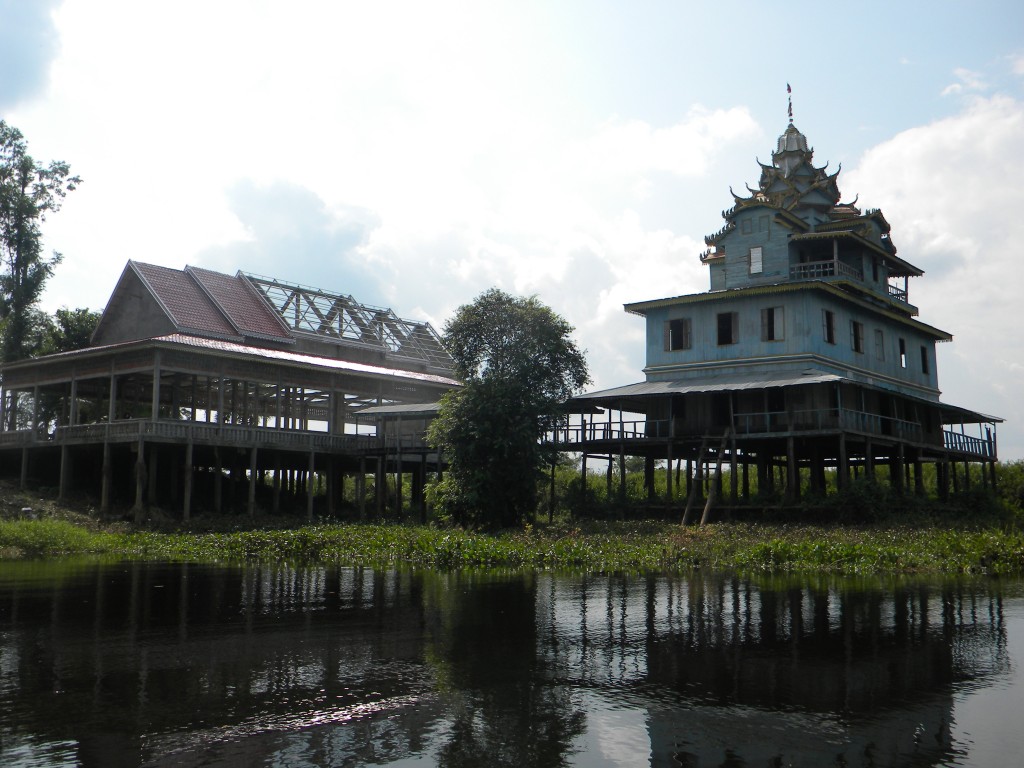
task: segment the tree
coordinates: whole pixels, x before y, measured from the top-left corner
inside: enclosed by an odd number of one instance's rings
[[[76,350],[88,347],[101,316],[99,312],[95,312],[84,308],[70,309],[63,307],[56,311],[52,320],[48,318],[39,349],[37,354],[51,354]]]
[[[59,210],[66,193],[75,189],[81,180],[76,176],[71,176],[68,164],[62,161],[51,161],[48,166],[37,163],[27,152],[27,146],[21,132],[0,119],[0,322],[2,326],[0,349],[4,361],[23,359],[31,354],[32,341],[40,335],[33,328],[33,310],[41,295],[46,281],[62,258],[56,251],[49,259],[43,255],[41,225],[49,213]]]
[[[455,371],[465,385],[444,395],[438,417],[431,425],[429,439],[449,463],[445,478],[432,489],[433,502],[444,513],[465,524],[508,527],[519,524],[536,506],[537,486],[546,457],[539,439],[558,417],[565,402],[589,382],[586,360],[571,338],[572,326],[535,298],[515,297],[493,288],[459,309],[443,330],[444,343],[453,358]]]

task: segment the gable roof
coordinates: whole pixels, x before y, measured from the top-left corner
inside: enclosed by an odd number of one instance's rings
[[[240,273],[234,276],[188,266],[181,270],[129,260],[103,313],[93,336],[93,344],[99,344],[145,338],[168,333],[177,333],[237,342],[260,341],[291,345],[296,341],[277,314]]]
[[[239,272],[231,275],[188,265],[181,270],[129,260],[101,316],[90,343],[97,346],[179,334],[273,349],[298,348],[332,356],[385,362],[402,369],[413,363],[441,374],[451,373],[452,362],[439,336],[428,323],[404,320],[388,309],[359,304],[353,298]],[[288,321],[293,313],[296,319],[294,328]]]
[[[184,271],[214,303],[235,330],[244,336],[292,343],[292,337],[285,325],[240,272],[233,276],[187,265]]]
[[[177,332],[212,336],[222,338],[240,339],[240,335],[212,299],[187,272],[139,262],[129,261],[126,270],[131,270],[137,274],[173,323]]]

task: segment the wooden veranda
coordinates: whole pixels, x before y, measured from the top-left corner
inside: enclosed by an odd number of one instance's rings
[[[881,390],[834,375],[763,381],[719,380],[697,382],[647,382],[577,397],[560,427],[544,436],[547,443],[582,456],[581,471],[586,476],[589,461],[607,462],[610,489],[617,468],[619,499],[626,500],[626,457],[644,457],[648,499],[654,501],[654,474],[659,463],[665,474],[665,502],[680,509],[691,520],[695,500],[732,505],[750,503],[755,495],[779,497],[788,504],[798,500],[805,485],[812,492],[825,493],[829,474],[838,490],[847,486],[854,477],[876,478],[876,467],[885,466],[889,484],[896,492],[926,493],[924,465],[935,465],[935,493],[941,500],[975,482],[995,488],[996,425],[1001,419],[938,403]],[[721,487],[727,474],[729,488]]]

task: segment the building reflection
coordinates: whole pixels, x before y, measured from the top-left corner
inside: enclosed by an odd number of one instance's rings
[[[939,585],[904,581],[775,579],[749,580],[698,575],[679,579],[583,578],[572,584],[551,578],[538,611],[545,652],[559,679],[615,697],[626,695],[646,709],[652,766],[867,766],[936,765],[956,754],[950,731],[955,686],[969,682],[980,683],[1009,670],[999,584],[991,582],[950,582]]]
[[[841,765],[846,766],[937,765],[958,754],[951,732],[954,691],[1004,675],[1009,665],[998,581],[946,582],[744,579],[704,575],[648,578],[520,573],[449,573],[285,566],[93,565],[13,563],[0,570],[0,711],[0,757],[69,755],[81,766],[224,764],[383,765],[418,756],[442,765],[579,765],[602,738],[593,709],[603,707],[636,712],[649,751],[632,762],[657,766]]]

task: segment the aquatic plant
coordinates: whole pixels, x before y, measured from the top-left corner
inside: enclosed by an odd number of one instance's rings
[[[124,525],[103,530],[95,521],[48,518],[0,520],[0,559],[85,555],[100,555],[129,559],[216,562],[253,560],[375,565],[405,564],[441,569],[496,567],[632,572],[648,571],[677,572],[700,568],[770,573],[1024,573],[1024,533],[1015,525],[978,524],[965,518],[962,524],[917,518],[910,524],[839,525],[733,522],[686,528],[659,520],[572,520],[563,516],[551,525],[539,523],[496,533],[473,532],[459,528],[401,524],[349,524],[325,523],[296,527],[208,531],[126,529]]]

